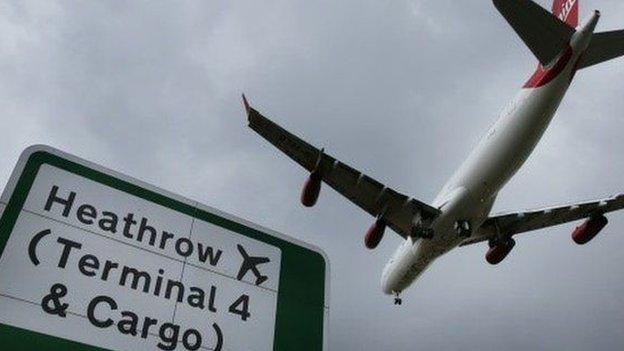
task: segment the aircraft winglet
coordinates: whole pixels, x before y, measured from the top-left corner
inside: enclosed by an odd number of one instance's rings
[[[247,114],[249,115],[250,113],[251,108],[248,102],[244,93],[243,92],[242,97],[244,106]]]

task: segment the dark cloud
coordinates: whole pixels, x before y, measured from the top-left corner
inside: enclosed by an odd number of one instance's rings
[[[35,143],[49,144],[320,246],[328,253],[332,263],[329,345],[332,350],[497,349],[517,350],[536,349],[552,350],[621,349],[624,344],[623,251],[624,214],[613,214],[605,234],[587,247],[577,248],[568,237],[572,224],[523,236],[511,258],[494,269],[484,262],[485,245],[460,249],[439,260],[405,295],[405,306],[397,309],[379,289],[380,268],[400,241],[391,234],[373,253],[363,249],[362,236],[372,219],[331,191],[324,192],[317,208],[305,211],[296,201],[305,173],[247,128],[239,97],[243,90],[258,108],[291,130],[385,183],[429,202],[533,69],[536,61],[488,1],[274,1],[162,3],[142,2],[17,2],[0,4],[0,107],[5,137],[0,141],[1,177],[6,180],[22,148]],[[547,134],[528,163],[501,194],[495,210],[514,210],[587,199],[624,191],[622,157],[624,62],[620,60],[581,72]],[[592,7],[604,11],[600,29],[620,28],[624,7],[621,1],[583,0],[584,14]]]

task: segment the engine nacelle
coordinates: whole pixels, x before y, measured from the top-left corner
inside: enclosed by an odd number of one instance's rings
[[[386,222],[382,219],[378,219],[373,224],[368,230],[365,236],[365,246],[369,249],[375,249],[379,244],[383,237],[385,230],[387,226]]]
[[[572,238],[575,243],[579,245],[583,245],[587,243],[593,239],[608,223],[607,218],[603,215],[592,217],[576,228],[572,234]]]
[[[307,180],[304,185],[301,195],[301,203],[306,207],[313,207],[316,203],[319,197],[320,192],[321,188],[321,175],[317,172],[312,172]]]
[[[486,255],[486,261],[492,265],[496,265],[503,261],[513,249],[515,245],[515,240],[509,238],[508,240],[498,243],[491,245]]]

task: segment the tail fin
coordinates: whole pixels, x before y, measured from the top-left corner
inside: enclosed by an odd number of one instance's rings
[[[559,19],[569,25],[570,27],[575,28],[579,25],[579,4],[580,0],[554,0],[552,9],[552,13]]]
[[[557,8],[558,15],[553,15],[533,1],[529,0],[493,0],[496,7],[537,58],[543,66],[547,65],[561,53],[569,44],[570,39],[575,32],[576,25],[578,21],[578,0],[556,0],[553,8]],[[564,18],[565,22],[559,19]]]
[[[570,40],[579,24],[579,0],[554,0],[552,8],[552,14],[531,0],[493,0],[495,6],[538,59],[542,66],[548,66],[569,44]],[[624,55],[624,30],[594,33],[591,41],[578,64],[578,69],[584,68],[619,57]]]
[[[618,31],[614,31],[598,33],[594,33],[589,46],[583,55],[577,69],[589,67],[624,55],[624,29]],[[552,11],[555,16],[560,20],[564,22],[570,27],[575,28],[579,25],[579,4],[580,0],[554,0]]]

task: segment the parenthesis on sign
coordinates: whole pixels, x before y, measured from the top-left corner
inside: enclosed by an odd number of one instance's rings
[[[212,350],[217,351],[221,351],[223,344],[223,337],[222,332],[220,328],[217,323],[213,323],[213,327],[215,330],[217,337],[217,343],[214,349]]]
[[[29,244],[28,251],[29,257],[32,262],[35,266],[39,265],[40,262],[37,256],[36,251],[38,244],[42,238],[52,233],[50,229],[46,229],[36,234],[32,239]]]

